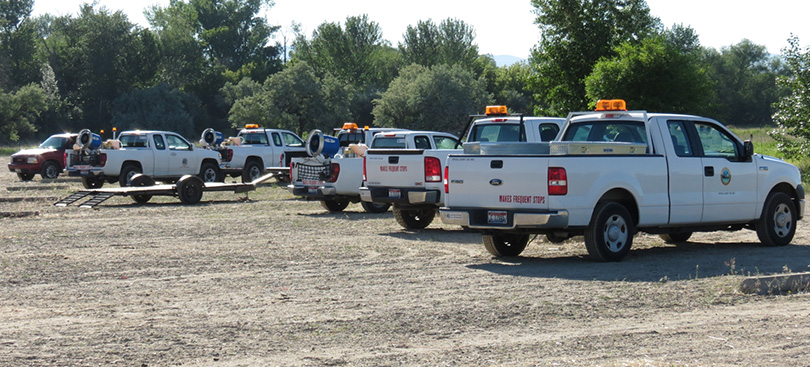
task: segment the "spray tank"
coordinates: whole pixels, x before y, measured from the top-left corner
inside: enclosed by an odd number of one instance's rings
[[[208,128],[203,131],[201,136],[200,143],[201,147],[205,148],[207,147],[211,147],[215,149],[224,141],[224,136],[221,132],[217,131],[212,128]]]
[[[306,151],[309,156],[316,158],[322,156],[326,158],[330,158],[340,151],[340,143],[337,137],[325,135],[322,131],[315,129],[310,132],[305,145]]]

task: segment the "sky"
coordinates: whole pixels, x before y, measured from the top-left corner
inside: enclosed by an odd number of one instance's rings
[[[288,39],[292,39],[291,22],[299,23],[307,37],[323,22],[344,23],[346,17],[367,14],[370,20],[379,23],[384,36],[395,47],[402,39],[402,35],[409,25],[415,25],[418,21],[432,19],[435,24],[447,18],[459,19],[474,27],[480,54],[507,55],[525,59],[540,39],[540,31],[534,23],[535,17],[530,0],[497,0],[489,3],[464,0],[414,0],[404,1],[364,0],[275,0],[275,4],[264,14],[269,24],[282,26],[276,34],[276,41],[281,42],[281,35],[286,34]],[[765,47],[771,54],[781,54],[781,49],[788,46],[787,40],[791,33],[799,37],[802,47],[810,45],[810,22],[806,19],[810,11],[810,0],[774,0],[762,1],[738,0],[646,0],[653,16],[659,17],[664,25],[682,24],[693,28],[699,36],[701,45],[717,49],[736,44],[745,38]],[[151,5],[167,6],[170,0],[97,0],[98,5],[112,11],[123,10],[132,22],[149,27],[142,11]],[[53,15],[77,15],[83,0],[34,0],[33,16],[49,13]]]

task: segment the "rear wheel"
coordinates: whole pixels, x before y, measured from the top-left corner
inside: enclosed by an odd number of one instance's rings
[[[394,216],[397,222],[405,229],[424,229],[432,222],[436,214],[436,210],[432,208],[426,209],[402,209],[395,206],[393,210]]]
[[[247,183],[251,182],[256,179],[262,175],[264,171],[262,166],[259,162],[255,160],[250,160],[252,161],[247,162],[242,172],[242,182]]]
[[[104,180],[101,179],[96,177],[82,177],[82,184],[85,189],[90,189],[101,188],[104,184]]]
[[[795,206],[789,195],[782,192],[774,192],[769,195],[766,200],[761,217],[756,224],[756,232],[761,243],[766,246],[783,246],[789,244],[795,235],[797,214]]]
[[[336,199],[325,200],[321,201],[322,207],[330,212],[340,212],[344,210],[349,204],[349,200],[340,198]]]
[[[131,180],[130,185],[134,187],[138,187],[155,186],[155,180],[150,177],[146,175],[140,174],[135,174]],[[146,203],[151,199],[153,195],[141,194],[136,195],[131,196],[136,203],[142,204]]]
[[[679,232],[673,233],[662,234],[658,236],[665,241],[665,243],[673,244],[687,242],[693,233],[691,232]]]
[[[17,174],[18,178],[22,181],[31,181],[35,175],[36,174],[30,173],[20,173],[18,172]]]
[[[120,172],[119,179],[119,185],[122,187],[129,186],[130,183],[133,176],[136,174],[142,173],[141,169],[137,165],[129,163],[123,166]]]
[[[379,203],[367,202],[363,201],[365,202],[361,202],[361,205],[366,212],[373,213],[382,213],[387,212],[390,207],[390,204],[383,204]]]
[[[216,164],[208,162],[204,162],[201,166],[199,177],[204,182],[217,182],[221,181],[220,178],[219,169]]]
[[[613,202],[605,202],[598,205],[594,211],[592,219],[585,231],[585,244],[590,257],[597,261],[620,261],[626,256],[630,249],[635,231],[634,223],[628,211],[623,205]]]
[[[484,245],[488,252],[495,256],[502,257],[511,257],[518,256],[526,247],[529,241],[529,234],[513,234],[491,235],[484,234],[482,237]]]
[[[204,183],[198,176],[186,175],[181,178],[176,184],[177,194],[183,204],[196,204],[201,200],[203,192]]]
[[[58,163],[52,161],[48,161],[44,163],[40,174],[43,179],[57,179],[60,173],[60,168]]]

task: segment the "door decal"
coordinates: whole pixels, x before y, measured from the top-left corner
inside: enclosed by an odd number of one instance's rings
[[[720,174],[722,184],[728,186],[731,181],[731,173],[729,169],[725,167],[724,167],[721,172],[721,176]]]

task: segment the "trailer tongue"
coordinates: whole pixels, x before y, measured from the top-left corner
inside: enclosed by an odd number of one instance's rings
[[[256,190],[257,185],[279,175],[279,172],[271,172],[247,183],[236,183],[204,182],[196,176],[188,175],[184,176],[174,184],[166,184],[156,185],[151,177],[140,175],[133,176],[132,181],[133,186],[114,188],[87,189],[76,192],[58,201],[54,205],[60,207],[65,207],[77,202],[82,201],[78,206],[84,208],[92,208],[115,196],[131,196],[137,203],[146,203],[154,196],[177,196],[183,204],[195,204],[200,201],[204,191],[232,191],[237,194]]]

